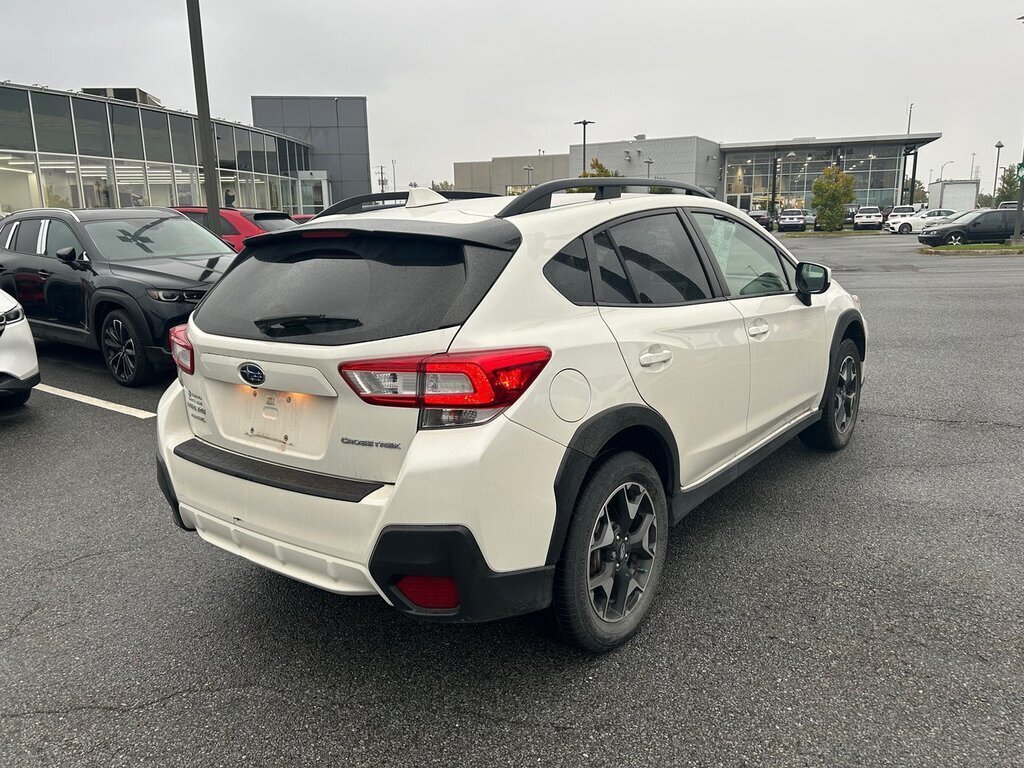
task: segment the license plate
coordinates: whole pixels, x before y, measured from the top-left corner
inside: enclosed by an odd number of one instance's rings
[[[284,445],[293,445],[298,439],[298,397],[290,393],[261,389],[253,389],[245,395],[247,402],[245,407],[241,409],[243,415],[242,432],[251,437],[270,441]]]

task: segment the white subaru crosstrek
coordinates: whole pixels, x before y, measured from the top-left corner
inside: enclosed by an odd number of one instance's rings
[[[609,649],[631,637],[647,614],[663,572],[670,527],[700,502],[797,434],[808,445],[831,451],[846,446],[857,420],[867,334],[858,300],[833,281],[827,267],[798,261],[749,217],[688,184],[658,180],[687,195],[622,194],[624,187],[647,187],[643,179],[587,179],[597,194],[557,194],[580,184],[573,179],[544,183],[515,198],[412,190],[404,207],[366,204],[378,195],[342,201],[300,228],[255,237],[170,342],[179,377],[164,394],[158,408],[158,479],[178,525],[213,544],[287,576],[336,593],[378,596],[401,612],[436,621],[483,621],[547,608],[565,639],[594,652]]]
[[[0,409],[21,406],[28,401],[32,389],[40,380],[37,357],[32,333],[22,307],[14,298],[4,291],[0,289]]]

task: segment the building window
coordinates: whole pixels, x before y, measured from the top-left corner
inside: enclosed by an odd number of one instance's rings
[[[234,130],[236,146],[237,166],[238,171],[253,171],[252,152],[250,137],[250,132],[246,130],[237,128]]]
[[[80,158],[80,172],[82,183],[85,208],[105,208],[116,207],[116,201],[112,196],[112,191],[115,187],[112,162],[91,158]]]
[[[78,167],[77,158],[72,155],[40,155],[38,160],[42,184],[44,205],[49,207],[68,208],[82,208],[82,198],[78,175]]]
[[[102,102],[80,98],[73,98],[72,103],[79,154],[106,157],[111,157],[110,131],[106,104]]]
[[[251,135],[253,164],[254,171],[258,173],[267,173],[267,162],[263,135],[252,131]]]
[[[171,163],[171,148],[167,117],[166,113],[149,110],[141,110],[143,131],[145,140],[145,147],[147,160]]]
[[[288,149],[289,167],[292,174],[299,170],[297,146],[294,142],[288,142]]]
[[[238,174],[239,201],[240,201],[239,207],[248,208],[252,208],[256,206],[253,174],[240,172]]]
[[[175,188],[178,206],[195,206],[202,205],[202,188],[200,182],[200,175],[198,169],[194,167],[175,166],[174,171]]]
[[[233,134],[232,127],[220,123],[215,123],[214,125],[218,158],[218,167],[222,169],[231,170],[235,170],[237,167]]]
[[[265,136],[266,151],[267,157],[267,169],[268,173],[276,175],[280,173],[278,158],[278,141],[275,137]]]
[[[26,208],[41,207],[41,202],[35,156],[31,154],[6,151],[0,151],[0,212],[5,214]]]
[[[110,105],[114,155],[119,158],[141,160],[144,156],[139,112],[137,108],[111,104]]]
[[[279,167],[279,173],[282,175],[288,175],[289,171],[288,158],[288,142],[284,139],[280,138],[276,138],[277,151]]]
[[[170,165],[148,163],[146,164],[150,205],[170,207],[176,205],[175,196],[174,176]]]
[[[27,150],[31,151],[35,149],[30,116],[28,91],[6,88],[0,88],[0,149]]]
[[[69,97],[55,94],[33,92],[32,103],[38,149],[42,151],[74,154],[77,150],[72,125],[71,106]]]
[[[149,199],[146,184],[144,163],[140,162],[131,162],[117,161],[115,165],[118,206],[123,208],[149,206]],[[115,138],[115,151],[117,144]]]
[[[225,208],[231,208],[242,207],[242,203],[239,200],[238,178],[235,172],[220,173],[221,196],[222,194],[221,205]]]
[[[191,119],[180,115],[169,115],[171,141],[173,152],[173,158],[176,163],[182,165],[197,165],[196,144]]]

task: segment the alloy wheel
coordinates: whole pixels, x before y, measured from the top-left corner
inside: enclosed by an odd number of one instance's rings
[[[857,368],[856,363],[852,356],[847,356],[840,365],[835,386],[835,395],[834,418],[837,431],[841,434],[845,434],[852,426],[856,409],[856,399],[858,395],[858,387]]]
[[[961,245],[963,238],[959,233],[955,233],[948,236],[947,240],[947,244],[952,245]]]
[[[103,347],[108,366],[116,378],[122,381],[130,381],[134,375],[137,367],[136,353],[136,346],[125,324],[119,318],[115,318],[110,322],[106,324],[103,333]]]
[[[615,623],[626,618],[640,603],[650,580],[658,543],[658,528],[654,504],[647,490],[637,482],[627,482],[614,490],[603,505],[592,532],[588,564],[588,584],[591,605],[597,616],[605,622]]]

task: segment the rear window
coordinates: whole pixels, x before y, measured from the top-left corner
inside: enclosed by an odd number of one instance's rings
[[[462,324],[491,287],[511,257],[510,252],[433,238],[355,234],[337,238],[292,238],[251,247],[208,295],[194,315],[194,322],[205,332],[229,337],[317,345],[341,345],[410,335]]]
[[[797,209],[787,209],[782,212],[782,216],[790,216],[797,217],[804,216],[804,211]]]
[[[297,223],[284,213],[272,213],[259,213],[253,214],[252,219],[256,225],[265,231],[276,231],[284,229],[288,229],[296,227]]]
[[[909,206],[898,206],[893,209],[892,213],[914,213],[915,211],[913,207]]]
[[[864,214],[877,214],[880,212],[878,207],[861,207],[857,213]]]

